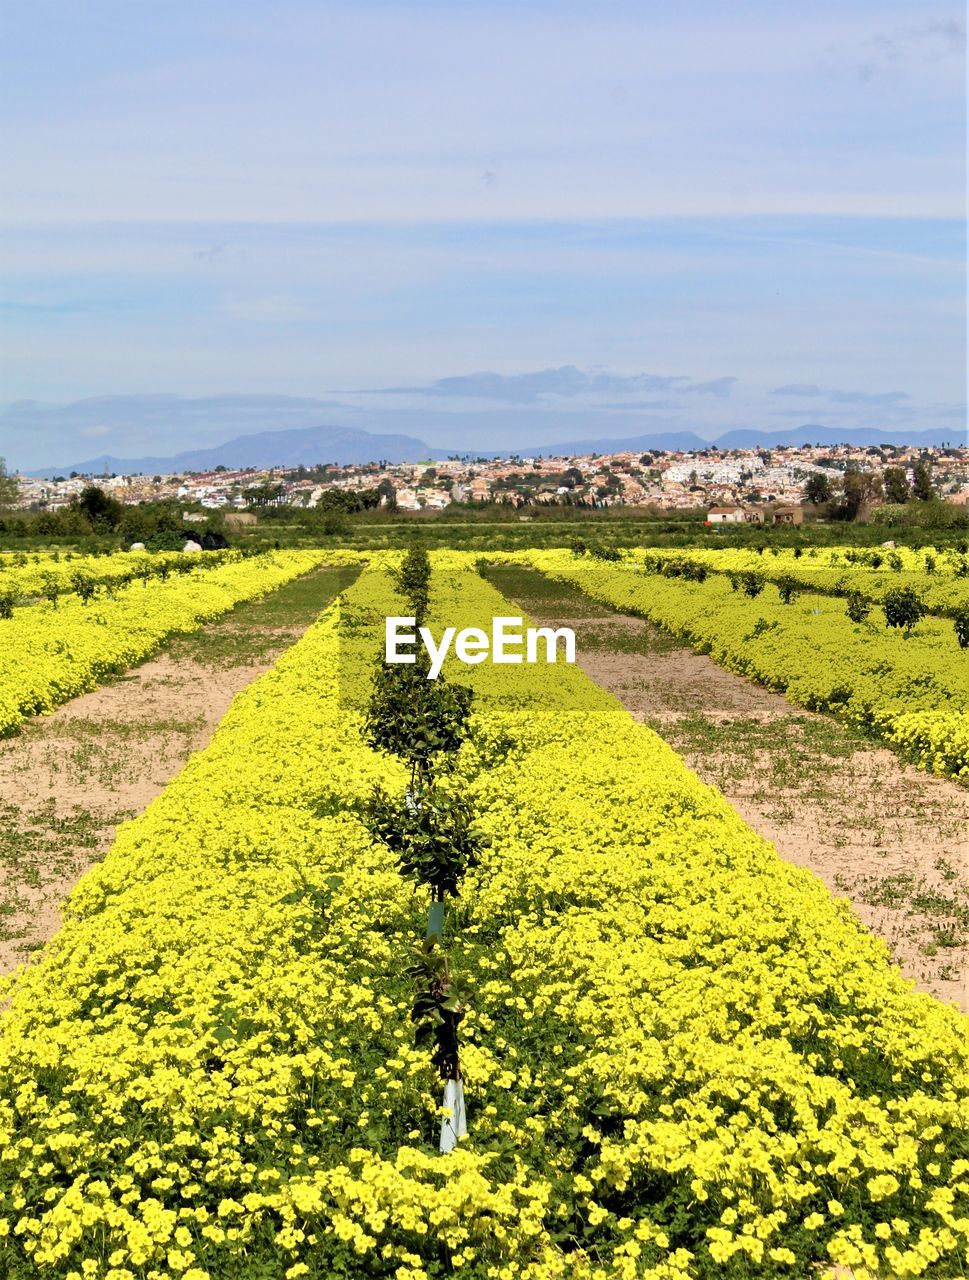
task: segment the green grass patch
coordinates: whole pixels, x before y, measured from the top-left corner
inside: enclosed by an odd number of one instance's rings
[[[197,632],[173,635],[159,648],[177,662],[190,662],[214,669],[265,664],[296,638],[296,634],[309,626],[337,595],[348,587],[358,575],[359,568],[329,566],[314,571],[290,582],[258,600],[241,603],[220,619]]]

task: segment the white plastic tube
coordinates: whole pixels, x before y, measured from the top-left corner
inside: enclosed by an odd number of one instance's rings
[[[457,1145],[459,1139],[467,1134],[466,1115],[463,1082],[449,1079],[446,1083],[444,1097],[444,1107],[450,1110],[450,1115],[445,1115],[442,1119],[440,1142],[440,1151],[445,1154]]]

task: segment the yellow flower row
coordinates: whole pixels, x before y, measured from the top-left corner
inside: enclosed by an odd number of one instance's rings
[[[807,590],[841,597],[856,591],[872,601],[880,601],[889,590],[908,587],[917,593],[931,613],[951,615],[969,604],[969,557],[952,549],[939,550],[931,547],[916,551],[908,548],[861,550],[846,547],[832,548],[808,548],[797,557],[790,548],[768,547],[761,552],[748,548],[640,549],[635,558],[649,557],[657,560],[686,559],[705,565],[711,572],[726,574],[748,571],[758,571],[771,583],[784,576],[794,578]]]
[[[53,580],[62,592],[72,591],[72,579],[78,572],[99,586],[110,589],[138,578],[159,576],[159,571],[174,571],[192,567],[214,568],[223,563],[239,560],[242,555],[237,551],[203,552],[142,552],[122,551],[106,555],[64,555],[54,559],[53,554],[45,554],[22,564],[10,559],[0,562],[0,592],[11,592],[16,596],[30,598],[42,595],[48,582]]]
[[[633,565],[583,562],[563,551],[533,551],[504,557],[530,564],[557,579],[570,582],[594,598],[613,607],[651,619],[728,669],[784,693],[789,700],[808,709],[832,712],[855,727],[885,739],[936,773],[969,778],[969,652],[960,649],[950,622],[928,616],[908,638],[876,621],[851,622],[841,602],[824,595],[804,594],[787,606],[767,591],[752,599],[732,590],[726,578],[717,574],[700,583],[636,571]]]
[[[126,669],[152,652],[164,637],[174,632],[194,630],[245,600],[257,598],[334,556],[321,550],[272,553],[211,568],[202,567],[164,582],[138,583],[116,590],[112,599],[99,598],[86,606],[76,595],[64,598],[55,611],[48,602],[17,609],[11,619],[0,619],[0,734],[10,733],[32,715],[47,712],[68,699],[96,688],[109,675]]]
[[[446,1158],[434,1151],[441,1093],[424,1051],[411,1048],[406,946],[422,937],[427,902],[407,885],[357,816],[374,783],[403,788],[401,764],[364,746],[361,709],[385,614],[404,611],[386,572],[372,567],[270,671],[237,698],[212,742],[137,820],[122,826],[112,852],[73,891],[65,924],[46,955],[11,984],[0,1033],[0,1275],[118,1280],[243,1280],[244,1276],[392,1277],[396,1280],[617,1280],[808,1275],[837,1263],[892,1275],[951,1275],[967,1262],[966,1023],[955,1011],[914,992],[891,965],[886,951],[810,873],[787,865],[664,743],[572,667],[452,667],[476,686],[474,738],[461,751],[452,784],[471,796],[493,840],[447,923],[449,955],[474,992],[461,1032],[470,1135]],[[470,570],[470,556],[434,555],[433,624],[482,625],[517,610]]]

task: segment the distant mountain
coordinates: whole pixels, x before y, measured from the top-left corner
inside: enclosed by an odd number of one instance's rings
[[[156,456],[126,459],[105,455],[64,466],[45,468],[37,473],[45,476],[66,475],[73,471],[81,474],[209,471],[220,465],[233,469],[246,468],[292,467],[322,463],[365,463],[384,459],[390,462],[407,462],[430,458],[433,454],[426,442],[407,435],[373,434],[359,429],[335,426],[319,426],[305,429],[260,432],[236,437],[223,444],[179,453],[169,457]]]
[[[773,448],[788,446],[845,444],[864,447],[870,445],[895,445],[926,446],[948,444],[966,446],[965,434],[948,428],[939,428],[918,432],[895,432],[869,428],[837,429],[808,423],[795,428],[769,432],[752,429],[734,429],[712,440],[705,440],[690,432],[650,433],[623,439],[588,439],[534,446],[516,451],[516,456],[566,456],[593,453],[644,452],[661,449],[686,452],[716,447],[722,450]],[[506,451],[493,456],[508,456]]]
[[[702,450],[711,446],[711,442],[689,431],[681,432],[653,432],[629,438],[618,438],[581,439],[559,444],[545,444],[515,451],[517,456],[569,456],[599,453],[658,450],[683,451]],[[507,456],[507,450],[493,456]]]
[[[902,446],[936,446],[945,444],[966,447],[966,431],[948,427],[927,429],[923,431],[889,431],[877,428],[855,428],[848,430],[808,423],[792,429],[770,432],[740,429],[727,432],[715,442],[720,449],[766,448],[812,444],[828,445],[845,444],[864,447],[884,444]]]
[[[867,428],[839,429],[808,423],[779,431],[734,429],[711,441],[688,431],[661,431],[620,438],[587,438],[525,446],[515,450],[477,449],[463,445],[457,448],[433,448],[417,437],[401,434],[374,434],[358,428],[325,425],[238,435],[222,444],[167,456],[124,458],[108,454],[60,466],[35,469],[31,474],[46,475],[121,473],[166,473],[213,470],[219,464],[230,469],[244,468],[292,467],[330,462],[344,464],[380,461],[405,462],[452,456],[503,457],[568,456],[622,452],[676,451],[687,452],[717,447],[721,450],[767,448],[810,444],[889,445],[927,446],[966,443],[964,435],[947,427],[917,432],[901,432]]]

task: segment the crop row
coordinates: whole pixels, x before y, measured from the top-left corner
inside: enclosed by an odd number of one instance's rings
[[[55,604],[61,595],[73,593],[89,598],[101,589],[109,593],[138,581],[145,584],[156,578],[164,581],[173,574],[183,574],[200,567],[212,568],[241,559],[239,551],[185,552],[134,552],[124,551],[106,555],[46,555],[24,563],[7,562],[0,565],[0,598],[4,603],[6,612],[15,605],[23,605],[43,595]]]
[[[216,735],[73,891],[65,924],[47,954],[13,983],[0,1035],[0,1271],[11,1279],[88,1276],[96,1280],[240,1280],[248,1276],[616,1280],[806,1275],[837,1262],[904,1275],[950,1275],[966,1263],[966,1025],[955,1011],[910,989],[884,949],[810,873],[787,865],[663,743],[572,667],[455,667],[476,689],[473,735],[459,752],[451,786],[472,798],[490,841],[463,887],[450,949],[471,990],[460,1049],[470,1132],[452,1153],[438,1155],[439,1080],[407,1029],[413,994],[399,959],[402,937],[423,938],[427,904],[400,879],[392,853],[372,839],[360,815],[375,782],[401,789],[408,775],[398,760],[367,748],[362,733],[372,658],[384,615],[401,609],[389,575],[372,567],[270,671],[237,698]],[[454,555],[436,556],[431,621],[483,626],[514,608]]]
[[[636,553],[636,558],[658,567],[682,561],[704,566],[711,573],[730,575],[754,572],[767,582],[794,581],[803,590],[843,597],[856,593],[876,603],[892,590],[907,589],[915,591],[929,612],[951,616],[969,608],[969,560],[960,553],[927,551],[922,553],[891,551],[860,553],[847,549],[812,549],[796,555],[789,549],[770,548],[767,552],[741,548],[667,550],[652,548]]]
[[[78,596],[66,597],[55,611],[48,602],[17,609],[11,618],[0,620],[0,734],[10,733],[30,716],[48,711],[78,694],[95,689],[107,676],[124,670],[149,655],[164,637],[174,632],[194,630],[243,601],[261,596],[334,556],[321,552],[278,552],[209,568],[201,567],[182,577],[114,590],[114,597],[88,603]]]
[[[774,592],[752,598],[732,590],[726,577],[714,575],[701,582],[637,572],[633,565],[583,562],[564,552],[533,552],[514,557],[578,588],[609,606],[652,620],[726,668],[785,694],[795,705],[836,714],[857,728],[890,742],[921,766],[937,773],[969,778],[969,661],[947,620],[924,618],[908,637],[873,620],[851,621],[840,602],[826,595],[803,594],[786,606]]]

